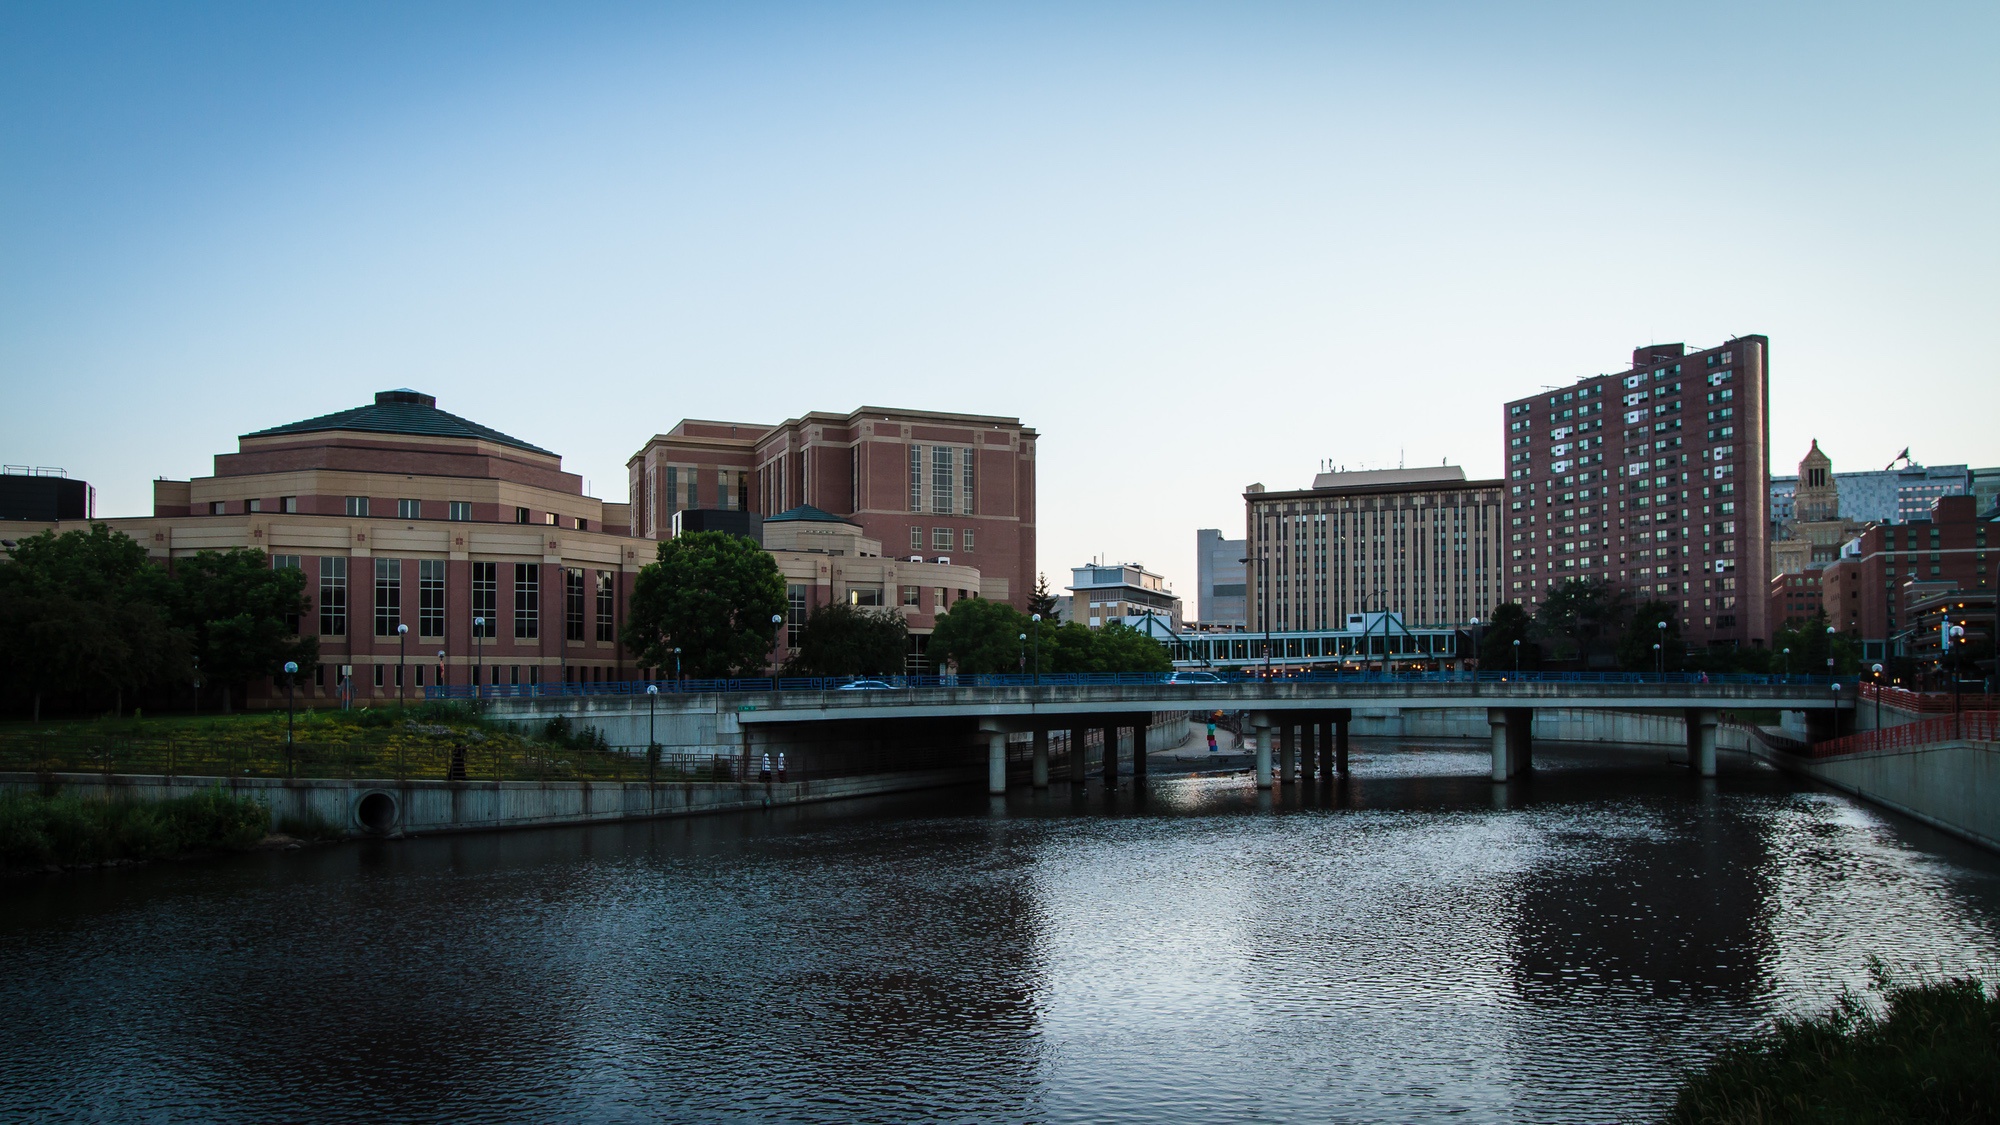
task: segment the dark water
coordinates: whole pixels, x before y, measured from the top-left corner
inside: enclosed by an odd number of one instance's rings
[[[1657,1114],[1681,1065],[1776,1013],[1820,1007],[1876,953],[1898,965],[1990,970],[2000,957],[2000,859],[1739,760],[1706,786],[1650,750],[1540,750],[1536,775],[1496,792],[1475,749],[1364,747],[1342,794],[1261,800],[1244,778],[1156,778],[1148,795],[1019,794],[999,808],[978,794],[937,794],[765,814],[334,847],[88,874],[0,886],[0,1118],[134,1120],[1606,1121]]]

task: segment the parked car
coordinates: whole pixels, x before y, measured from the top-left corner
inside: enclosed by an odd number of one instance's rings
[[[892,685],[884,681],[873,679],[860,679],[842,685],[835,690],[844,691],[860,691],[893,690]]]
[[[1166,682],[1172,684],[1220,684],[1226,682],[1219,676],[1211,672],[1184,670],[1172,673]]]

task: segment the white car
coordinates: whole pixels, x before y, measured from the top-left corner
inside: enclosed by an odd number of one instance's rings
[[[884,681],[873,679],[860,679],[841,685],[836,690],[849,691],[893,690],[893,686]]]
[[[1166,682],[1173,684],[1221,684],[1225,682],[1221,677],[1213,673],[1201,671],[1177,671],[1171,675]]]

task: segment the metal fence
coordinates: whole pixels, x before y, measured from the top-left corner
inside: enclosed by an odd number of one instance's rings
[[[1910,712],[1933,714],[1961,711],[1980,711],[2000,709],[2000,695],[1967,693],[1962,693],[1955,699],[1951,692],[1917,692],[1895,687],[1879,687],[1864,683],[1862,687],[1863,697],[1873,702],[1879,696],[1882,705]]]
[[[1879,750],[1911,748],[1952,739],[1984,741],[2000,741],[2000,711],[1966,711],[1955,715],[1923,720],[1854,734],[1814,744],[1810,747],[1809,756],[1819,758]]]
[[[1194,679],[1189,672],[1118,673],[975,674],[865,677],[781,677],[494,685],[432,685],[423,689],[427,700],[587,697],[659,694],[713,694],[866,690],[920,691],[977,688],[1164,685],[1193,690],[1205,685],[1256,683],[1423,684],[1530,683],[1638,685],[1756,685],[1825,686],[1842,682],[1825,676],[1703,673],[1535,672],[1442,671],[1432,672],[1350,672],[1280,669],[1267,676],[1257,672],[1222,671],[1197,674],[1214,679]]]
[[[415,744],[231,743],[197,739],[151,738],[35,737],[0,740],[0,773],[87,773],[242,778],[693,783],[766,781],[763,754],[663,753],[650,757],[643,746],[601,750],[464,740]],[[798,755],[782,761],[786,781],[952,767],[970,760],[961,748],[911,753],[880,751]],[[781,760],[773,755],[771,772],[776,773]]]

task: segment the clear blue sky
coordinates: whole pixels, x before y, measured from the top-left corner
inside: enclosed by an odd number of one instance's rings
[[[607,499],[624,499],[626,456],[684,415],[757,421],[866,403],[1018,415],[1042,431],[1040,564],[1056,582],[1094,553],[1151,564],[1192,599],[1194,529],[1242,530],[1242,485],[1302,486],[1322,459],[1367,466],[1452,460],[1479,476],[1499,473],[1503,399],[1620,366],[1634,344],[1772,336],[1775,468],[1786,472],[1816,436],[1841,468],[1878,467],[1906,444],[1925,462],[2000,463],[2000,206],[2000,5],[970,5],[4,4],[0,12],[0,461],[63,466],[98,485],[100,514],[146,512],[151,477],[202,475],[241,432],[366,402],[376,389],[407,385],[437,394],[441,406],[556,450]]]

